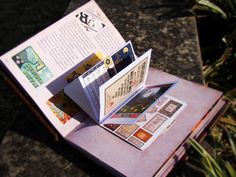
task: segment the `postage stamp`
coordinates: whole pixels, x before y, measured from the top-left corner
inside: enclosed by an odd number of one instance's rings
[[[126,139],[127,138],[135,131],[137,130],[139,126],[135,124],[131,125],[122,125],[116,132],[116,133]]]
[[[137,123],[140,122],[145,122],[146,120],[146,114],[143,114],[141,118],[140,117],[138,121],[137,122]]]
[[[163,97],[159,99],[156,105],[157,106],[162,106],[162,105],[168,98],[164,96]]]
[[[158,128],[166,119],[165,117],[158,114],[156,114],[155,117],[153,117],[146,125],[145,124],[143,128],[148,131],[152,133],[154,133]]]
[[[152,105],[148,110],[147,113],[154,114],[157,112],[158,108],[157,109],[156,105]]]
[[[130,143],[138,147],[139,148],[141,148],[144,144],[144,143],[137,139],[132,136],[127,140],[130,142]]]
[[[141,129],[139,129],[135,132],[133,136],[134,136],[139,139],[143,141],[143,142],[147,142],[152,136],[151,134],[144,130],[140,128]]]
[[[105,127],[112,131],[114,131],[121,125],[119,124],[104,124]]]
[[[160,113],[168,117],[169,117],[173,116],[182,105],[182,104],[173,100],[171,100],[167,102],[166,105],[165,105],[159,110],[159,114]]]

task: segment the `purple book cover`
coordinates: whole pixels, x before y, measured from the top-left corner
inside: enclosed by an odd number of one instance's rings
[[[215,90],[199,84],[184,80],[172,75],[150,68],[147,80],[147,84],[151,85],[156,84],[161,84],[178,81],[176,87],[169,92],[168,95],[175,97],[186,102],[187,106],[177,117],[174,124],[166,131],[157,138],[149,147],[142,151],[141,151],[113,134],[99,126],[93,121],[89,117],[83,122],[66,137],[66,140],[76,148],[84,152],[104,166],[112,170],[113,173],[126,176],[153,176],[162,166],[171,155],[175,152],[177,147],[181,145],[184,140],[189,137],[192,130],[198,123],[209,111],[216,102],[221,98],[222,94],[221,92]]]

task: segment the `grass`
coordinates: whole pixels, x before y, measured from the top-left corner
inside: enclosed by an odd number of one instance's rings
[[[201,156],[201,163],[203,167],[205,176],[214,177],[234,177],[236,176],[236,172],[230,162],[226,160],[226,161],[219,157],[217,157],[217,160],[210,155],[196,140],[190,138],[189,143]]]

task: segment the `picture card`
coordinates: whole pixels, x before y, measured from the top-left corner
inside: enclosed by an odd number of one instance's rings
[[[141,118],[150,107],[158,102],[158,100],[174,87],[176,83],[168,83],[170,84],[159,85],[143,86],[138,93],[137,93],[121,107],[105,121],[106,123],[119,124],[132,124]],[[172,110],[173,109],[178,108],[173,106]]]
[[[118,71],[122,70],[121,66],[121,62],[125,68],[124,64],[128,64],[126,66],[130,64],[135,60],[135,56],[134,51],[132,45],[132,44],[129,40],[122,48],[117,51],[115,51],[109,58],[109,56],[102,61],[97,64],[87,71],[83,73],[79,79],[83,86],[86,94],[89,99],[92,106],[95,111],[95,115],[99,115],[100,108],[99,95],[99,87],[109,80],[110,79],[116,74],[117,74],[117,66],[119,66],[119,70]],[[110,71],[113,70],[112,72]]]
[[[114,124],[105,122],[101,124],[102,127],[114,134],[118,137],[122,139],[141,150],[145,149],[160,136],[167,131],[170,126],[173,125],[177,117],[183,110],[187,104],[183,101],[171,96],[165,94],[165,95],[159,98],[155,103],[148,107],[146,111],[142,114],[139,120],[134,123],[129,125],[127,124]],[[143,94],[151,99],[150,95],[156,91],[150,91],[147,95]]]
[[[92,54],[91,56],[84,60],[80,66],[74,70],[69,74],[66,76],[65,80],[69,83],[73,81],[73,80],[77,78],[81,75],[87,71],[95,65],[100,61],[102,60],[103,56],[101,52],[97,52],[96,54]]]
[[[130,41],[127,44],[118,51],[114,53],[111,57],[113,61],[115,68],[115,69],[117,73],[124,69],[127,66],[132,63],[135,59],[135,54],[133,48],[133,47]]]
[[[112,55],[107,57],[104,61],[104,63],[107,69],[110,76],[110,78],[114,76],[116,74],[122,70],[130,64],[136,59],[136,55],[135,55],[133,47],[131,41],[130,41],[126,43],[126,45],[121,48],[117,51],[112,54]]]
[[[20,69],[21,71],[25,76],[31,83],[35,88],[39,87],[41,85],[46,82],[53,77],[52,73],[51,72],[47,66],[44,63],[39,56],[31,46],[29,46],[11,58],[13,59],[13,60]]]
[[[72,117],[81,111],[81,108],[67,97],[62,90],[56,94],[47,101],[47,105],[49,106],[52,111],[60,121],[63,124],[67,123]]]

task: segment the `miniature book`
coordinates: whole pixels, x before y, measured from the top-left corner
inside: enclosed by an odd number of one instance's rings
[[[128,42],[126,45],[111,55],[111,57],[107,57],[102,61],[101,61],[90,69],[85,72],[64,88],[64,92],[88,114],[92,118],[98,123],[100,124],[106,121],[106,123],[121,124],[132,124],[138,120],[149,107],[157,102],[159,98],[175,85],[177,83],[172,83],[160,86],[146,86],[145,83],[149,66],[151,55],[151,49],[140,57],[136,59],[131,42]],[[134,107],[127,112],[122,111],[128,108]],[[139,103],[137,102],[145,104],[135,105]],[[122,70],[121,67],[121,61],[122,63]],[[117,62],[119,56],[119,62]],[[141,109],[135,109],[139,107]]]
[[[177,84],[176,82],[161,84],[163,85],[145,85],[151,56],[151,49],[140,57],[136,57],[131,42],[129,42],[112,54],[96,64],[76,78],[64,88],[65,94],[78,105],[92,118],[103,127],[136,147],[142,150],[146,148],[162,133],[174,122],[176,116],[183,110],[186,104],[185,102],[167,96],[163,98],[162,97]],[[169,103],[163,107],[157,106],[165,102]]]

